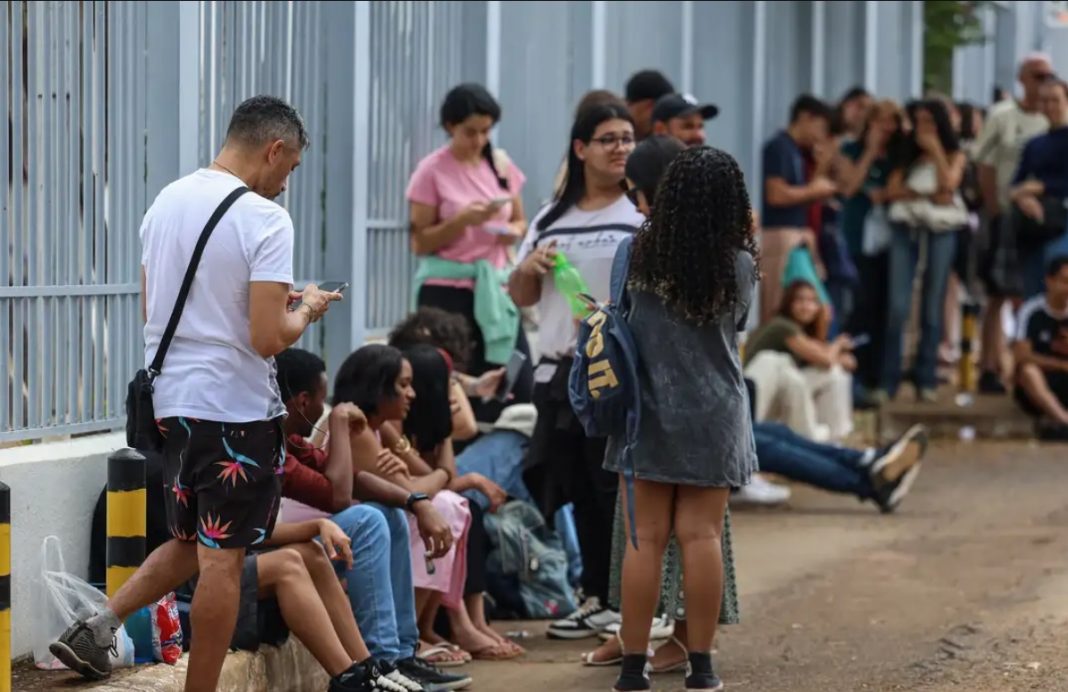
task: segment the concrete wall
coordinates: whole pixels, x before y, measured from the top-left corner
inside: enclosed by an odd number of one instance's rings
[[[34,585],[40,574],[40,551],[45,537],[52,535],[59,537],[67,570],[83,579],[87,576],[91,519],[100,492],[106,484],[106,459],[109,453],[125,445],[124,434],[103,434],[62,442],[48,443],[0,450],[0,481],[11,487],[12,611],[12,655],[18,656],[28,653],[31,647],[32,620],[36,605]]]

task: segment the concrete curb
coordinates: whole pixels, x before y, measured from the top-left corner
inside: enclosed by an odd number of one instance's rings
[[[232,652],[227,656],[216,692],[322,692],[330,683],[325,672],[304,646],[291,636],[282,647],[263,646],[258,653]],[[143,666],[118,673],[109,681],[86,687],[100,692],[181,692],[184,687],[188,655],[172,666],[162,664]]]

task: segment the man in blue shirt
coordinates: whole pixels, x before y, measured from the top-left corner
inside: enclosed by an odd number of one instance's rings
[[[811,203],[824,201],[837,193],[837,187],[824,173],[833,152],[828,144],[832,110],[826,103],[810,95],[802,95],[792,104],[789,126],[770,139],[764,146],[763,155],[762,262],[765,274],[761,283],[760,310],[762,321],[770,318],[779,308],[783,289],[782,278],[790,253],[799,245],[807,244],[814,259],[818,258],[814,232],[807,227],[807,208]],[[810,181],[805,174],[802,150],[811,150],[817,161],[817,172]]]
[[[1068,83],[1052,78],[1039,89],[1039,107],[1050,123],[1049,133],[1032,138],[1024,147],[1019,165],[1013,179],[1012,201],[1024,215],[1041,224],[1065,225],[1063,206],[1068,199],[1068,111]],[[1021,260],[1026,297],[1036,296],[1043,291],[1043,264],[1053,257],[1068,254],[1068,236],[1063,236],[1036,246],[1021,246]],[[1046,219],[1047,214],[1059,213],[1058,219]]]

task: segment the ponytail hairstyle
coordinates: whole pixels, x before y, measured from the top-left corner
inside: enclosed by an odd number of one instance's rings
[[[625,104],[617,100],[591,106],[578,114],[571,130],[567,154],[566,181],[562,189],[555,199],[554,204],[538,223],[538,230],[543,231],[549,227],[581,200],[586,190],[584,163],[577,156],[574,145],[576,141],[590,143],[597,128],[606,121],[616,119],[623,120],[633,125],[634,121]]]
[[[501,117],[501,106],[484,87],[475,83],[464,83],[453,88],[447,93],[440,110],[441,127],[446,128],[451,125],[458,125],[472,115],[489,116],[495,125]],[[496,177],[501,190],[509,191],[508,179],[498,169],[494,158],[492,143],[487,141],[481,155],[486,161]]]

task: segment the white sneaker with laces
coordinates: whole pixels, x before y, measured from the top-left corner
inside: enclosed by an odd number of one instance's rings
[[[789,500],[791,493],[790,488],[769,482],[759,474],[754,474],[749,485],[743,487],[731,494],[730,504],[745,504],[771,506],[782,504]]]
[[[660,640],[670,638],[674,633],[675,624],[673,620],[664,616],[660,616],[653,619],[650,630],[650,640]],[[613,638],[620,632],[621,626],[621,622],[608,625],[599,635],[601,639],[606,641]]]
[[[550,624],[548,630],[548,638],[561,639],[581,639],[594,636],[605,629],[610,625],[621,622],[620,614],[602,605],[597,597],[590,597],[576,611],[567,617]]]

